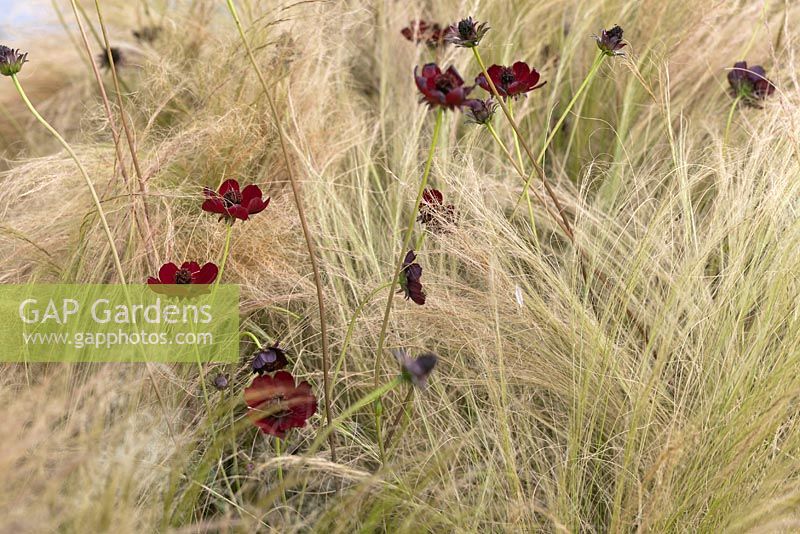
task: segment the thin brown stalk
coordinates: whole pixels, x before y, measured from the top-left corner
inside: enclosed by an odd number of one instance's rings
[[[303,233],[312,267],[318,302],[322,343],[323,380],[327,426],[322,432],[327,432],[332,461],[336,462],[335,436],[334,435],[332,405],[329,371],[330,363],[326,319],[321,276],[316,255],[316,247],[305,215],[299,183],[294,175],[288,152],[287,144],[277,108],[268,85],[252,51],[234,4],[232,0],[227,0],[227,4],[250,60],[264,91],[276,127],[283,156],[290,182]]]
[[[565,226],[569,235],[573,234],[571,226],[560,201],[545,176],[544,171],[533,154],[527,142],[521,133],[517,124],[503,99],[499,94],[484,64],[484,63],[476,46],[472,49],[486,80],[487,80],[492,92],[525,151],[536,171],[540,177],[548,195],[552,199]]]
[[[122,94],[115,64],[112,56],[111,47],[99,2],[95,0],[95,6],[113,81],[120,115],[120,119],[128,145],[142,198],[144,231],[146,235],[145,242],[148,249],[148,257],[152,263],[153,259],[156,265],[161,263],[154,243],[147,205],[147,193],[145,181],[140,166],[136,150],[132,129],[128,124],[122,99]]]

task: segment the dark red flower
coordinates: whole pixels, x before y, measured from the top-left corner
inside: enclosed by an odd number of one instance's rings
[[[147,281],[153,291],[162,294],[174,296],[188,296],[207,293],[211,284],[216,280],[218,273],[218,267],[213,263],[206,263],[201,267],[199,262],[185,262],[179,267],[173,262],[164,264],[159,270],[158,278],[149,277]]]
[[[423,193],[423,195],[419,210],[418,220],[421,224],[425,224],[432,232],[440,232],[444,231],[455,222],[455,207],[451,204],[445,204],[443,201],[443,195],[439,190],[433,189],[426,189]]]
[[[602,30],[600,36],[594,35],[598,47],[604,54],[612,56],[624,54],[620,50],[627,45],[622,41],[623,33],[623,29],[616,24],[611,30]]]
[[[421,76],[418,72],[419,67],[416,67],[414,72],[416,84],[423,96],[421,101],[426,102],[432,107],[440,106],[451,109],[466,105],[468,95],[474,87],[464,85],[464,81],[455,68],[451,66],[443,73],[436,63],[430,63],[423,66]]]
[[[203,192],[206,198],[202,205],[202,209],[207,212],[220,214],[222,218],[232,221],[238,219],[243,221],[248,220],[249,216],[263,211],[268,205],[270,201],[269,196],[265,201],[259,187],[253,184],[246,186],[241,192],[238,180],[230,179],[222,183],[217,193],[206,187]]]
[[[406,39],[414,43],[418,44],[423,42],[430,47],[435,47],[443,45],[445,32],[438,23],[429,23],[423,20],[416,20],[410,22],[408,27],[402,28],[401,33]]]
[[[411,357],[406,349],[394,349],[392,352],[400,365],[404,378],[423,391],[427,385],[427,379],[438,361],[438,357],[432,353],[424,353],[415,358]]]
[[[488,74],[496,88],[499,95],[505,98],[519,96],[538,88],[542,87],[546,82],[539,84],[540,75],[535,69],[531,69],[525,62],[515,62],[512,67],[507,67],[499,65],[493,65],[487,69]],[[482,72],[475,80],[476,84],[488,92],[492,94],[491,87]]]
[[[478,23],[471,18],[473,17],[469,17],[451,25],[447,31],[445,38],[446,41],[460,47],[473,48],[477,46],[482,38],[490,28],[487,25],[487,23]]]
[[[415,263],[416,255],[411,249],[407,254],[404,259],[399,281],[401,289],[399,292],[405,293],[405,298],[410,299],[418,305],[425,305],[426,297],[420,280],[422,273],[422,267],[417,263]]]
[[[755,105],[757,100],[762,100],[775,92],[775,86],[766,76],[765,70],[761,65],[748,68],[746,61],[742,61],[734,64],[734,68],[728,72],[728,80],[731,86],[732,96],[740,98],[750,105]]]
[[[285,367],[288,363],[285,352],[276,345],[261,348],[255,355],[252,362],[252,368],[253,372],[258,374],[271,373]]]
[[[274,376],[262,375],[255,378],[250,386],[244,390],[244,397],[249,409],[249,418],[265,433],[283,439],[290,428],[302,428],[310,417],[316,412],[317,400],[313,394],[310,385],[305,381],[295,385],[294,377],[286,371],[279,371]]]

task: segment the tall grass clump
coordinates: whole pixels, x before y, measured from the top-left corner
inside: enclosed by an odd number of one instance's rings
[[[800,212],[799,4],[775,1],[417,2],[347,0],[336,2],[56,2],[60,21],[46,38],[16,26],[0,57],[0,146],[3,150],[0,243],[2,283],[151,283],[239,284],[242,354],[238,364],[3,364],[0,392],[1,511],[8,531],[264,532],[792,532],[800,529]]]

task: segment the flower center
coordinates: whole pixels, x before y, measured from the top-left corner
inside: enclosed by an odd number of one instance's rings
[[[181,269],[176,273],[175,280],[175,284],[192,284],[192,273],[187,269]]]
[[[466,20],[461,20],[458,25],[458,30],[461,37],[465,39],[469,38],[471,35],[473,27],[471,23]]]
[[[285,396],[279,394],[271,398],[268,402],[269,408],[268,410],[270,413],[269,417],[271,417],[279,419],[287,416],[291,413],[287,405]]]
[[[452,79],[446,75],[441,75],[436,78],[435,83],[436,89],[442,92],[446,93],[450,91],[454,88],[454,84]]]
[[[223,200],[227,209],[236,205],[240,205],[242,201],[242,197],[240,192],[232,190],[223,195]]]
[[[516,79],[513,70],[509,68],[505,68],[502,72],[500,78],[501,83],[503,86],[507,86],[513,83]]]

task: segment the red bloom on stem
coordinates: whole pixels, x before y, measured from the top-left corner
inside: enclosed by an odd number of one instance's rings
[[[499,95],[505,98],[519,96],[538,88],[542,87],[546,82],[539,84],[540,75],[536,69],[531,69],[525,62],[517,61],[512,67],[508,67],[499,65],[493,65],[487,69],[488,74],[496,88]],[[483,73],[476,77],[475,83],[491,94],[491,88]]]
[[[286,371],[279,371],[274,376],[262,375],[255,378],[250,386],[244,390],[244,397],[249,409],[249,418],[265,433],[283,439],[290,428],[302,428],[310,417],[316,412],[317,400],[313,394],[310,385],[305,381],[295,385],[294,377]]]
[[[243,221],[248,220],[249,216],[263,211],[268,205],[270,201],[269,196],[265,201],[259,187],[253,184],[247,186],[241,191],[238,181],[230,178],[221,184],[218,193],[206,187],[203,192],[206,198],[202,205],[202,209],[207,212],[220,214],[222,218],[231,220],[239,219]]]
[[[418,221],[427,226],[432,232],[440,232],[446,230],[448,225],[455,223],[455,207],[451,204],[445,204],[443,200],[443,195],[438,189],[425,189],[419,209]]]
[[[438,23],[429,23],[423,20],[416,20],[410,22],[409,26],[402,29],[401,32],[406,39],[414,43],[418,44],[423,42],[430,47],[435,47],[444,44],[444,40],[445,32]]]
[[[177,296],[188,296],[209,292],[209,285],[216,280],[218,273],[218,267],[213,263],[209,262],[201,266],[198,262],[184,262],[179,268],[174,262],[166,263],[159,269],[158,278],[149,277],[147,281],[153,291],[162,294]]]
[[[454,67],[450,67],[444,72],[434,63],[430,63],[423,66],[421,74],[417,73],[420,67],[416,67],[414,72],[416,84],[422,95],[421,101],[426,102],[432,107],[440,106],[450,109],[459,108],[467,104],[467,97],[472,90],[473,86],[465,86],[463,79]]]
[[[426,297],[421,282],[422,268],[419,264],[415,262],[416,255],[411,249],[404,259],[399,282],[401,288],[399,292],[404,292],[406,300],[410,299],[418,305],[424,305],[426,301]]]

